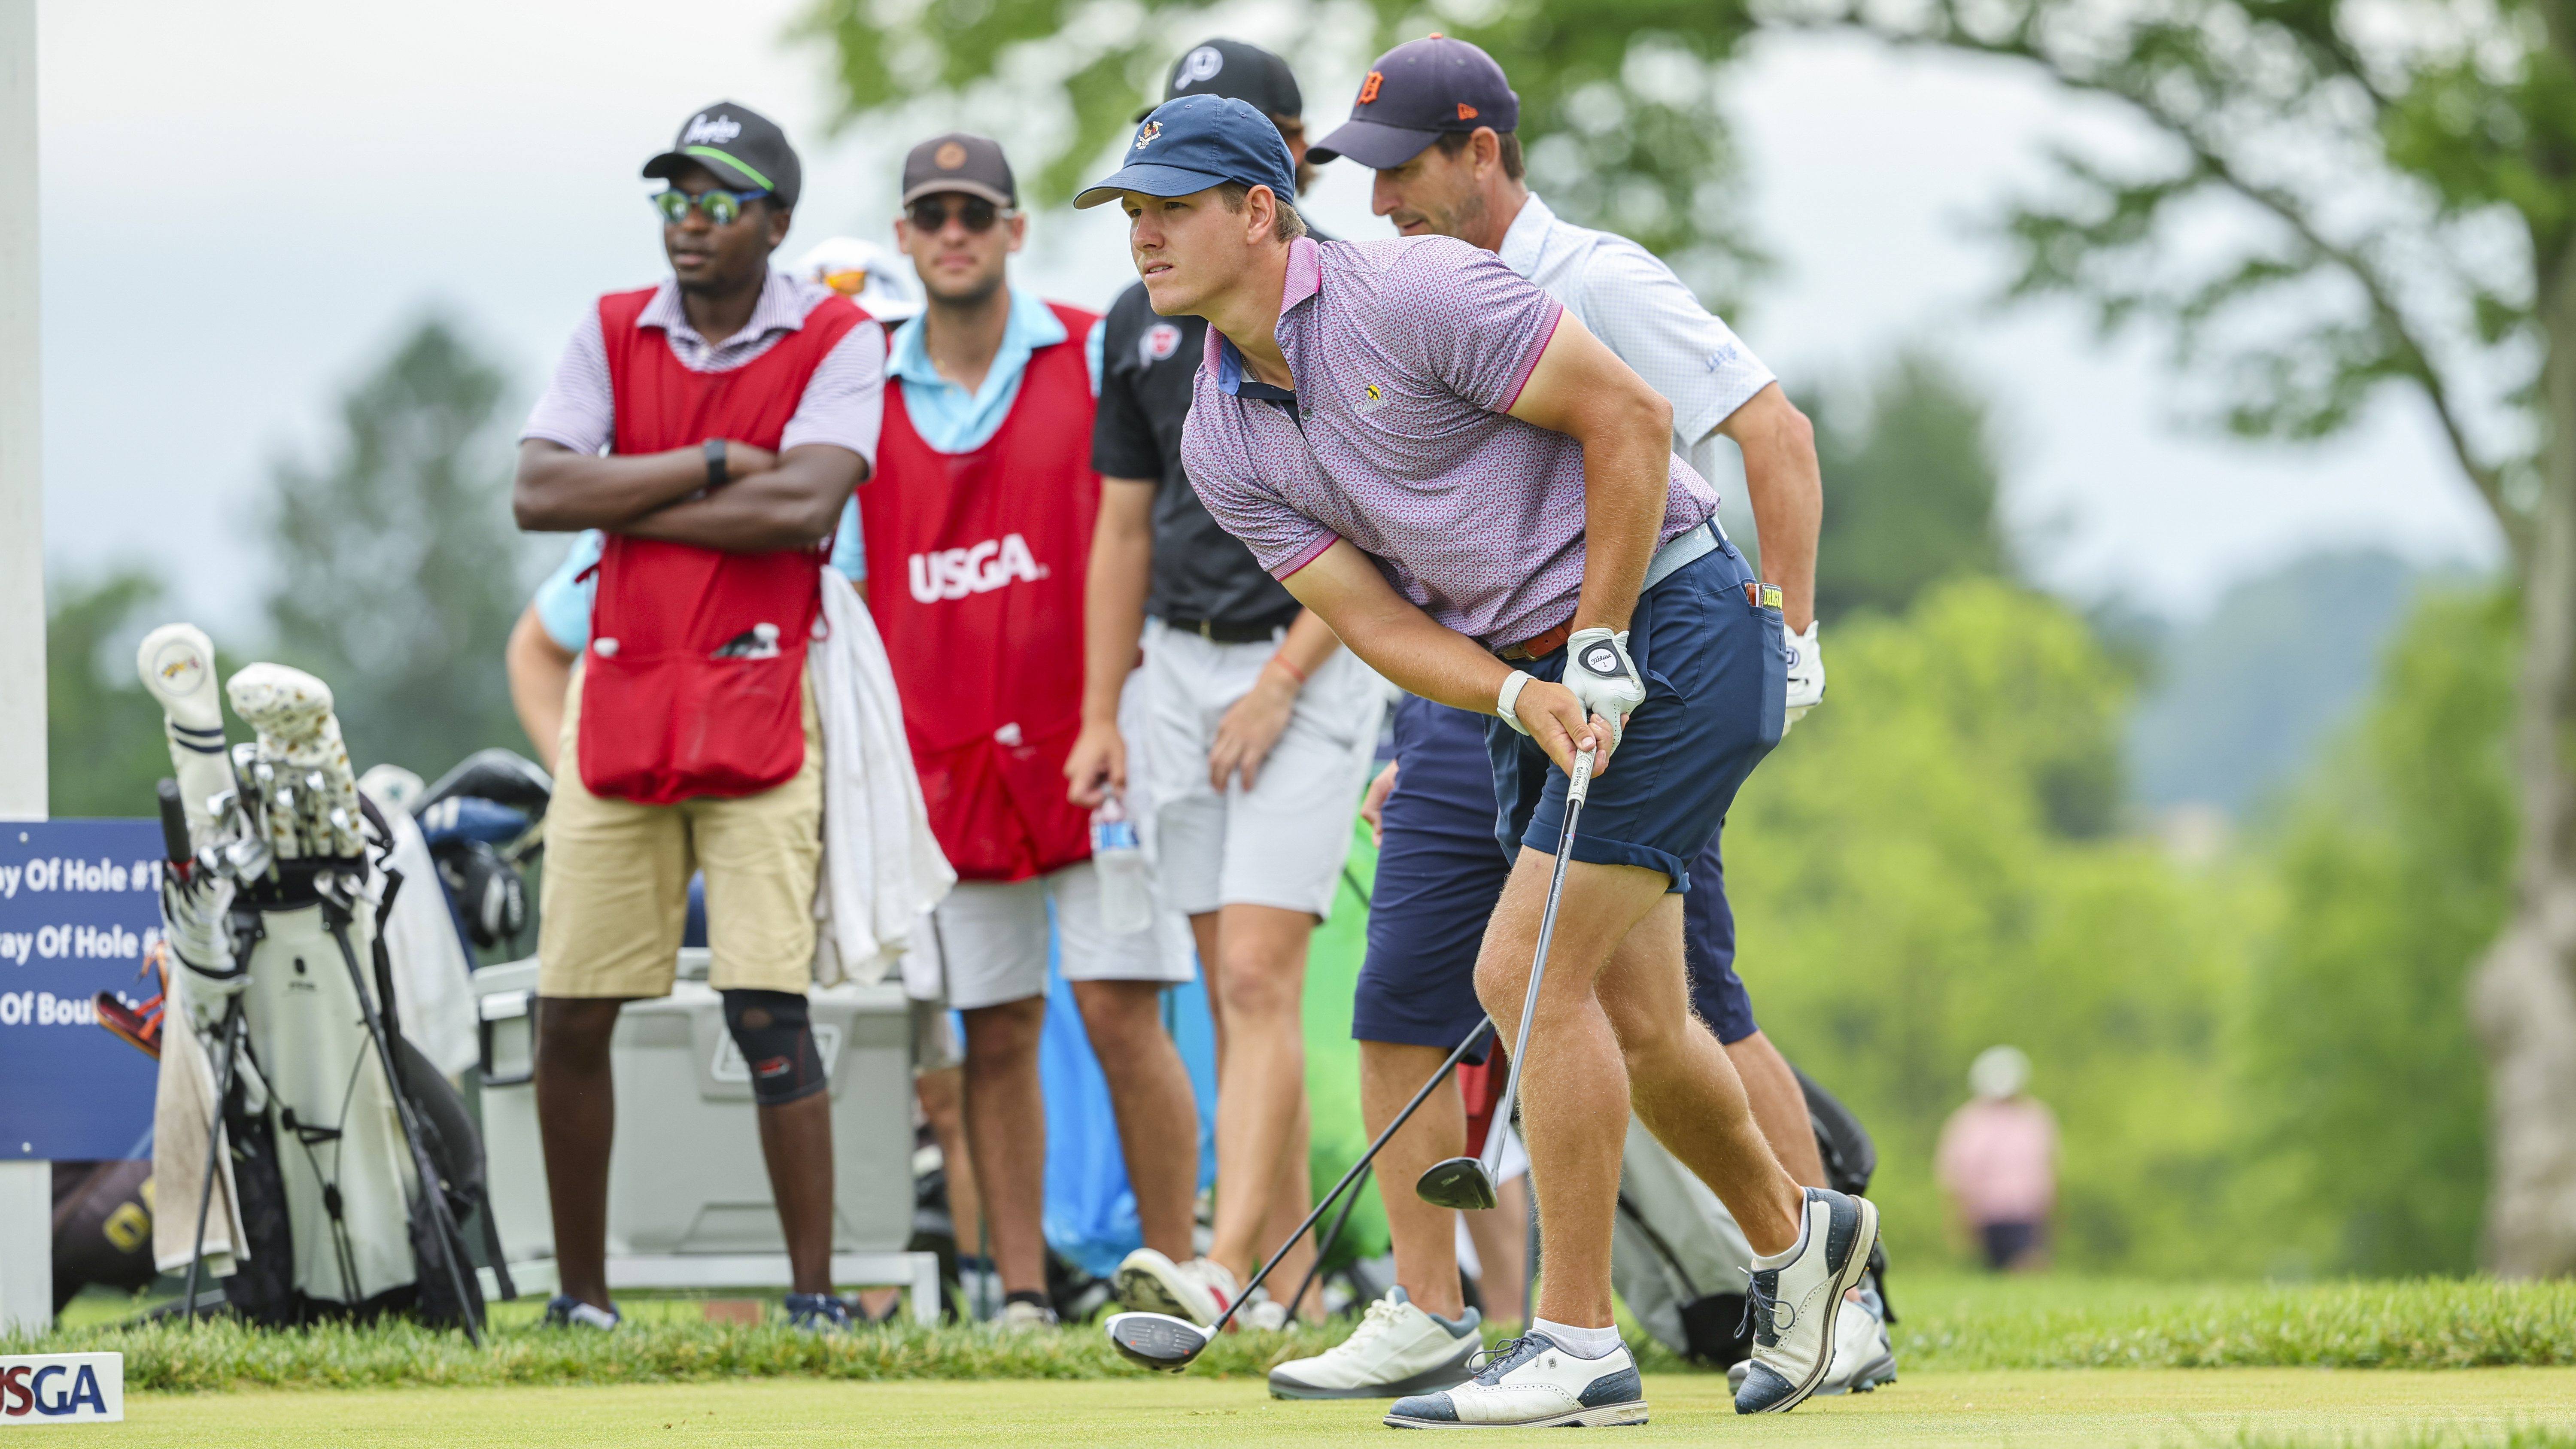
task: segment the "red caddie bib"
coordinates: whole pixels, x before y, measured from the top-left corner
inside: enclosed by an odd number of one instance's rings
[[[702,796],[744,796],[773,788],[792,778],[803,765],[802,685],[808,642],[820,605],[818,570],[828,555],[815,549],[743,554],[609,534],[600,560],[584,679],[578,751],[583,782],[594,794],[656,805]],[[651,454],[723,437],[775,451],[816,367],[866,314],[845,298],[827,298],[805,317],[803,326],[741,369],[693,373],[672,354],[665,330],[637,325],[654,289],[605,296],[598,305],[614,400],[613,453]]]
[[[1051,304],[1069,339],[1034,351],[1013,405],[995,436],[971,453],[943,453],[929,446],[910,423],[899,378],[888,382],[877,475],[858,492],[868,561],[870,610],[886,643],[934,833],[961,878],[994,881],[1021,880],[1089,858],[1087,813],[1069,803],[1062,770],[1079,729],[1083,678],[1084,580],[1101,485],[1089,462],[1095,406],[1083,342],[1097,318],[1087,311]]]

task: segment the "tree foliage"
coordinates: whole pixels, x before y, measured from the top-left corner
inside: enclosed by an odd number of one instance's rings
[[[2375,701],[2355,731],[2311,773],[2293,807],[2274,856],[2283,898],[2282,928],[2253,973],[2240,1044],[2253,1154],[2280,1188],[2279,1220],[2297,1224],[2291,1243],[2317,1267],[2366,1274],[2458,1273],[2475,1266],[2488,1138],[2477,1056],[2463,1003],[2469,965],[2504,920],[2516,814],[2504,742],[2511,711],[2515,612],[2510,597],[2487,593],[2429,597],[2384,655]]]
[[[2020,60],[2133,124],[2137,145],[2065,143],[2055,153],[2059,185],[2013,209],[2000,228],[2017,261],[2013,295],[2070,297],[2088,304],[2105,331],[2144,321],[2167,325],[2180,371],[2217,419],[2241,435],[2310,440],[2346,429],[2389,384],[2408,386],[2431,408],[2464,473],[2514,540],[2525,538],[2537,493],[2535,385],[2544,350],[2534,306],[2568,241],[2576,103],[2565,65],[2539,40],[2545,11],[2525,0],[2410,0],[2368,5],[2327,0],[2172,0],[2104,6],[2065,0],[1932,0],[1901,6],[1869,0],[1788,0],[1765,18],[1780,24],[1854,26],[1893,41]]]
[[[1864,617],[1836,633],[1830,700],[1801,723],[1746,787],[1728,826],[1729,886],[1738,912],[1742,967],[1764,1024],[1789,1056],[1852,1104],[1876,1135],[1889,1251],[1917,1264],[1943,1252],[1930,1160],[1941,1121],[1966,1097],[1965,1070],[1976,1052],[2002,1041],[2023,1047],[2037,1063],[2033,1091],[2057,1111],[2064,1133],[2061,1260],[2090,1269],[2182,1273],[2246,1267],[2243,1243],[2207,1228],[2225,1204],[2235,1141],[2223,1048],[2249,890],[2220,875],[2188,876],[2140,840],[2074,839],[2052,825],[2052,796],[2067,765],[2114,749],[2128,679],[2072,610],[1997,580],[1972,578],[1934,587],[1904,615]]]
[[[1159,98],[1167,69],[1187,45],[1221,33],[1267,45],[1289,58],[1300,74],[1315,135],[1340,121],[1371,55],[1434,29],[1482,44],[1504,64],[1520,97],[1532,182],[1569,219],[1622,231],[1656,250],[1709,299],[1730,304],[1761,259],[1744,224],[1732,141],[1717,102],[1716,72],[1745,30],[1743,13],[1729,0],[1710,6],[1667,0],[1445,0],[1427,9],[1408,0],[1281,0],[1254,13],[1197,0],[817,0],[803,31],[829,41],[849,123],[933,125],[930,115],[965,114],[980,129],[1000,127],[1041,205],[1060,203],[1105,166],[1138,109]]]
[[[508,511],[509,440],[498,428],[505,380],[446,324],[424,322],[341,406],[342,435],[328,463],[318,468],[292,460],[278,465],[270,524],[278,586],[268,602],[275,646],[287,660],[316,673],[333,687],[343,729],[358,764],[393,760],[432,777],[475,748],[517,740],[501,656],[521,604],[520,545]]]
[[[139,817],[156,813],[156,780],[172,773],[160,708],[137,680],[133,655],[135,643],[148,628],[162,621],[147,612],[161,597],[160,581],[142,569],[129,566],[94,577],[58,580],[49,599],[47,627],[47,695],[49,810],[56,817]]]
[[[1827,481],[1817,561],[1816,609],[1837,626],[1863,612],[1901,613],[1923,592],[1942,579],[1964,575],[2006,576],[2010,564],[1996,507],[2000,479],[1984,400],[1945,366],[1921,351],[1900,353],[1872,380],[1864,398],[1814,404],[1820,462]]]

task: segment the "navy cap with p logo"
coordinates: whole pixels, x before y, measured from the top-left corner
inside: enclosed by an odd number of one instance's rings
[[[1124,191],[1165,198],[1189,195],[1227,182],[1268,187],[1284,204],[1295,196],[1295,171],[1285,142],[1269,117],[1244,100],[1205,94],[1181,96],[1154,109],[1137,129],[1121,170],[1077,194],[1073,206],[1084,208],[1115,200]]]
[[[1395,47],[1374,61],[1356,96],[1349,120],[1308,151],[1310,162],[1323,163],[1344,155],[1376,170],[1404,166],[1445,133],[1466,133],[1488,126],[1500,134],[1517,131],[1520,104],[1498,62],[1474,44],[1436,33]]]

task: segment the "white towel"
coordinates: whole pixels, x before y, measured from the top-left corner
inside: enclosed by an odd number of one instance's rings
[[[834,568],[821,569],[824,634],[809,651],[824,745],[823,859],[814,910],[821,925],[813,973],[816,985],[831,986],[846,980],[875,985],[906,952],[917,921],[946,895],[958,878],[932,834],[888,658],[880,637],[850,582]]]
[[[405,878],[384,930],[396,986],[397,1018],[402,1032],[443,1074],[458,1075],[479,1060],[479,1024],[469,976],[473,968],[447,908],[442,882],[423,833],[407,810],[384,798],[372,796],[393,834],[389,865]]]

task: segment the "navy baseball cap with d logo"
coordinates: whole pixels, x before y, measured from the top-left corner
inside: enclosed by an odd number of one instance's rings
[[[1436,34],[1395,47],[1374,61],[1358,92],[1348,122],[1308,150],[1308,161],[1320,164],[1344,155],[1373,170],[1403,167],[1445,133],[1468,133],[1487,126],[1500,133],[1517,131],[1519,102],[1499,64],[1473,43]]]
[[[1295,196],[1295,171],[1285,142],[1269,117],[1244,100],[1205,94],[1181,96],[1154,109],[1138,128],[1121,170],[1077,194],[1073,205],[1081,209],[1116,200],[1123,191],[1164,198],[1189,195],[1228,182],[1269,187],[1284,203]]]

